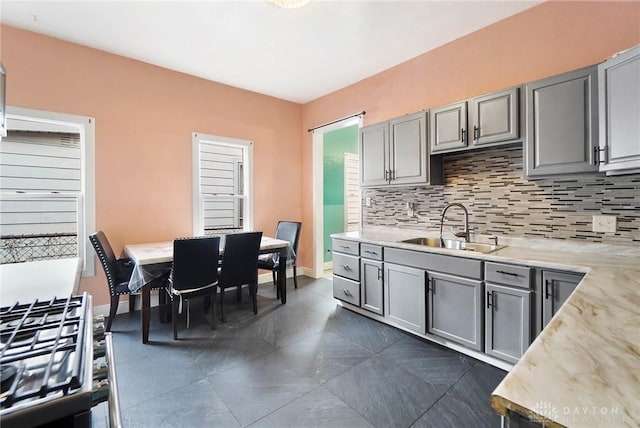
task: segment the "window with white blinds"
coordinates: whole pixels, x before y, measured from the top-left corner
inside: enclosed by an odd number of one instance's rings
[[[7,113],[7,134],[0,142],[0,188],[1,192],[0,215],[0,263],[5,263],[73,257],[81,257],[84,263],[83,275],[93,275],[93,257],[87,254],[86,236],[95,228],[93,184],[93,120],[89,118],[32,110],[15,108]]]
[[[252,226],[251,180],[252,166],[252,143],[248,141],[194,133],[193,138],[193,168],[194,172],[193,187],[194,213],[194,235],[207,235],[219,233],[224,233],[236,230],[250,230]]]

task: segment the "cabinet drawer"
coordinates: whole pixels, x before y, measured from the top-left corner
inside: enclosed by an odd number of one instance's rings
[[[382,247],[376,245],[366,244],[362,243],[360,251],[361,256],[369,259],[378,260],[382,260]]]
[[[334,274],[348,278],[356,281],[360,281],[359,268],[359,257],[336,253],[333,253],[333,270]]]
[[[337,239],[333,239],[333,251],[343,253],[355,255],[359,255],[359,243],[357,242]]]
[[[360,307],[360,286],[359,282],[353,281],[334,275],[333,278],[333,296],[336,298],[352,304]]]
[[[529,267],[512,265],[490,262],[485,262],[485,278],[486,282],[508,285],[529,289],[531,288],[531,270]]]

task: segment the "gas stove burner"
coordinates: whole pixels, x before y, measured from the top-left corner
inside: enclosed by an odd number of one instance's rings
[[[0,374],[1,384],[0,391],[3,393],[9,390],[12,385],[18,371],[18,367],[15,365],[5,365],[3,364],[0,368]]]

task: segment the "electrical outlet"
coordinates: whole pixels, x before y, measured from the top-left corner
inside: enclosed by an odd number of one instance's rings
[[[617,225],[616,216],[604,215],[598,216],[593,216],[592,230],[594,232],[615,233],[617,229]]]
[[[371,207],[371,197],[365,197],[365,206],[367,207]]]

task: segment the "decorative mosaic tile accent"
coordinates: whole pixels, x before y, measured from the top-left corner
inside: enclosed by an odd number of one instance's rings
[[[640,174],[607,177],[603,174],[584,174],[555,178],[528,180],[523,178],[523,152],[521,146],[508,146],[481,151],[476,151],[446,155],[444,162],[445,184],[437,186],[381,189],[363,189],[362,198],[371,197],[372,207],[363,206],[363,222],[365,226],[385,226],[423,229],[433,231],[439,230],[440,214],[446,203],[459,202],[468,208],[471,233],[503,236],[566,239],[625,244],[640,243]],[[618,218],[616,234],[592,232],[592,215],[614,215]],[[447,211],[445,230],[461,229],[463,216],[461,210],[454,207]],[[415,203],[415,217],[407,217],[406,202]]]

